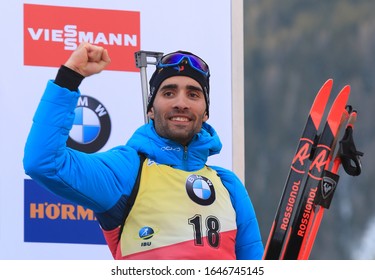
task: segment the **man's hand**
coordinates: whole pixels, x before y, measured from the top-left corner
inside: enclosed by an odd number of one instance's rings
[[[86,42],[82,42],[78,47],[71,55],[64,65],[69,68],[77,72],[85,77],[101,72],[111,61],[107,50],[102,47],[93,45]]]

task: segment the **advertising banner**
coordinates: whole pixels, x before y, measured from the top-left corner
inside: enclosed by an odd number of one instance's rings
[[[233,164],[232,115],[232,22],[231,1],[198,0],[184,1],[161,0],[155,1],[64,1],[60,0],[40,1],[20,1],[16,0],[2,4],[2,15],[0,19],[2,64],[0,79],[0,102],[2,110],[1,126],[0,227],[0,259],[113,259],[105,243],[101,230],[92,211],[59,197],[40,186],[25,174],[22,163],[25,143],[35,111],[48,81],[55,78],[57,71],[81,42],[85,41],[107,48],[112,62],[104,72],[84,79],[80,87],[82,95],[78,100],[73,128],[69,135],[68,146],[89,153],[100,152],[125,143],[137,128],[144,123],[140,72],[135,63],[135,52],[142,50],[166,53],[178,50],[184,50],[199,54],[211,68],[211,101],[209,122],[217,131],[223,144],[222,154],[210,158],[209,164],[218,165],[231,169]],[[155,67],[149,64],[146,74],[149,78]]]

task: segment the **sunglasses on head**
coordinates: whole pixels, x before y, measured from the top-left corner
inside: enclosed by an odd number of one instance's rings
[[[193,54],[188,52],[179,51],[177,52],[171,53],[166,55],[162,57],[156,66],[158,68],[163,68],[176,66],[180,65],[183,60],[187,60],[192,68],[193,68],[199,72],[200,72],[206,76],[209,76],[209,68],[207,64],[207,63],[197,56]]]

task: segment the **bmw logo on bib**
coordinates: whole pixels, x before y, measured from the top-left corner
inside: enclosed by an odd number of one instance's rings
[[[212,204],[215,200],[215,191],[212,183],[208,178],[198,175],[191,175],[187,178],[186,183],[186,189],[187,193],[191,200],[198,204],[203,205],[208,205]]]

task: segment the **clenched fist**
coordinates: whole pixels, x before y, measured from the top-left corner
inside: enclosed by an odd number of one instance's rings
[[[78,47],[71,55],[64,65],[69,68],[77,72],[85,77],[101,72],[111,61],[107,50],[102,47],[98,46],[86,42],[82,42]]]

